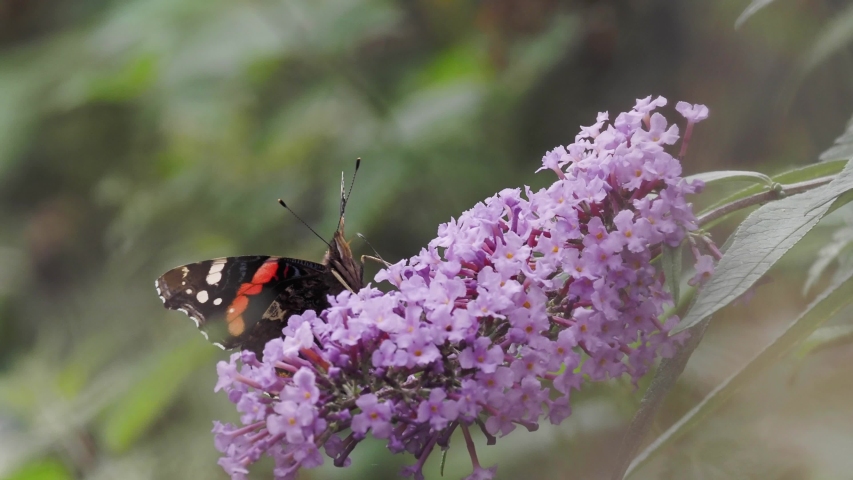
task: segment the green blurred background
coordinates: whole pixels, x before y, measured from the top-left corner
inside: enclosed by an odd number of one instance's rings
[[[552,174],[533,175],[545,150],[571,142],[580,125],[593,124],[597,111],[619,113],[650,93],[710,106],[711,118],[697,127],[685,165],[686,173],[733,168],[773,172],[814,161],[842,130],[853,108],[850,54],[843,48],[820,49],[819,41],[845,12],[847,2],[824,0],[775,2],[736,31],[733,26],[747,1],[373,0],[0,0],[0,479],[223,479],[210,433],[212,419],[236,421],[236,412],[223,394],[213,394],[216,361],[227,355],[206,343],[182,314],[163,310],[152,281],[174,265],[220,256],[261,253],[321,260],[325,246],[275,203],[280,196],[324,236],[335,230],[340,171],[352,172],[356,156],[365,159],[347,212],[347,234],[363,233],[383,256],[392,261],[418,253],[442,223],[502,188],[550,184]],[[853,360],[850,344],[839,342],[818,352],[784,360],[634,478],[853,479],[853,377],[843,367]],[[484,465],[499,463],[498,478],[601,479],[611,466],[622,434],[642,395],[627,382],[616,381],[587,388],[573,398],[574,414],[561,427],[516,433],[479,452]],[[810,298],[801,293],[803,274],[828,229],[818,230],[803,247],[790,254],[750,304],[728,309],[717,318],[658,419],[662,431],[766,343]],[[410,457],[391,456],[378,441],[357,448],[350,469],[323,468],[302,473],[303,479],[393,478]],[[458,479],[471,471],[459,438],[448,456],[445,477]],[[440,478],[437,454],[426,469],[427,478]],[[271,478],[271,464],[260,464],[252,478]],[[362,240],[354,240],[356,253],[371,253]]]

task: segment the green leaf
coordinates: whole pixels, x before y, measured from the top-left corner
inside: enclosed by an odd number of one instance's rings
[[[0,60],[0,71],[4,72],[0,77],[0,174],[5,175],[7,168],[20,158],[27,146],[32,134],[31,130],[38,120],[38,113],[32,107],[35,95],[33,81],[29,76],[20,74],[11,75],[10,72],[18,71]]]
[[[743,222],[730,240],[731,246],[717,266],[714,276],[701,292],[696,302],[681,323],[674,330],[673,334],[687,329],[726,305],[745,292],[814,226],[830,208],[834,199],[853,188],[853,167],[843,160],[845,167],[832,182],[825,186],[765,205],[754,212]]]
[[[740,388],[752,381],[763,371],[773,366],[781,358],[792,351],[794,347],[812,334],[820,325],[846,307],[853,304],[853,270],[847,276],[829,288],[810,304],[800,316],[795,320],[771,343],[763,349],[744,366],[714,389],[698,404],[668,429],[634,459],[625,476],[626,478],[649,461],[652,457],[672,444],[708,417],[708,415],[718,408]]]
[[[778,183],[787,184],[806,181],[837,174],[843,170],[847,163],[847,159],[823,163],[816,163],[803,167],[797,168],[772,176],[773,181]]]
[[[853,117],[848,122],[845,132],[835,140],[835,145],[821,154],[819,158],[822,162],[827,161],[848,159],[853,157]]]
[[[748,19],[760,10],[774,1],[775,0],[753,0],[750,4],[742,13],[738,18],[735,23],[735,29],[740,28],[745,22]]]
[[[449,449],[446,448],[442,450],[440,465],[440,476],[444,477],[444,471],[446,463],[447,456]]]
[[[697,174],[686,177],[687,182],[691,182],[695,180],[700,180],[707,184],[740,181],[747,181],[764,185],[769,187],[773,184],[773,180],[768,176],[762,173],[747,171],[739,171],[729,170],[727,171],[714,171]]]
[[[152,85],[156,79],[157,72],[156,57],[149,54],[140,56],[130,61],[117,72],[111,75],[104,75],[93,80],[89,87],[89,101],[95,101],[100,100],[118,102],[133,98],[141,94]]]
[[[853,3],[844,10],[835,16],[827,26],[822,29],[817,36],[810,50],[804,55],[804,59],[800,68],[800,77],[804,76],[833,55],[843,50],[853,39]]]
[[[433,60],[420,69],[414,72],[411,79],[406,81],[405,90],[414,91],[420,89],[468,81],[485,81],[492,73],[485,52],[474,42],[457,44],[435,56]]]
[[[704,320],[695,329],[691,331],[690,335],[672,357],[663,359],[646,391],[622,441],[619,451],[612,464],[611,480],[621,480],[625,477],[626,473],[637,450],[642,444],[647,434],[654,426],[654,422],[657,412],[663,404],[668,392],[672,390],[683,371],[689,359],[702,340],[709,322]],[[696,291],[691,287],[686,293],[684,301],[690,302],[691,291]]]
[[[40,459],[29,462],[8,476],[3,477],[4,480],[72,480],[74,476],[63,463],[55,459]]]
[[[664,244],[662,255],[662,265],[666,280],[667,285],[673,298],[673,302],[677,305],[679,303],[682,262],[682,255],[683,243],[674,248]]]
[[[845,277],[849,271],[853,271],[853,255],[845,255],[838,258],[838,267],[832,277],[830,283],[835,283],[841,278]]]
[[[824,349],[839,345],[850,344],[853,340],[853,325],[849,324],[823,327],[817,330],[798,346],[797,350],[791,355],[800,359]]]
[[[791,184],[811,180],[836,174],[843,170],[847,163],[847,159],[817,163],[794,169],[775,175],[771,177],[772,181],[781,184]],[[715,209],[721,206],[746,197],[767,190],[763,185],[753,185],[730,195],[703,210],[700,215]]]
[[[109,362],[119,350],[126,346],[110,337],[115,335],[115,331],[107,331],[89,335],[78,342],[68,357],[62,360],[56,379],[59,392],[69,398],[73,398],[86,388],[94,375],[98,372],[98,368]]]
[[[168,407],[175,398],[188,377],[201,365],[207,362],[215,352],[209,345],[195,339],[177,348],[158,353],[147,372],[138,376],[134,385],[111,408],[101,425],[100,434],[105,446],[113,452],[125,452],[165,413]]]
[[[832,182],[825,187],[814,190],[823,192],[822,195],[812,201],[811,208],[816,208],[824,204],[832,201],[850,191],[853,190],[853,168],[844,168]]]
[[[828,213],[829,214],[834,212],[840,208],[852,202],[853,202],[853,190],[850,190],[841,195],[833,201]]]
[[[747,217],[734,234],[731,245],[717,266],[713,277],[700,293],[694,305],[680,324],[672,332],[677,333],[690,327],[727,305],[746,291],[777,262],[780,258],[806,235],[831,207],[830,199],[849,183],[852,169],[849,165],[837,179],[825,186],[764,205]]]
[[[821,248],[816,259],[809,269],[806,280],[803,287],[803,295],[807,294],[831,263],[837,259],[843,250],[853,243],[853,228],[844,228],[834,232],[832,241]]]

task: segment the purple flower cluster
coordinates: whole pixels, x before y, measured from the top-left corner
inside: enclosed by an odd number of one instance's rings
[[[697,192],[702,183],[688,184],[681,176],[681,164],[665,148],[679,140],[679,129],[653,110],[666,104],[666,99],[647,97],[609,124],[607,113],[599,113],[596,124],[583,128],[573,144],[558,147],[544,155],[542,170],[552,170],[559,179],[541,191],[506,189],[439,228],[438,237],[416,256],[380,270],[375,279],[394,286],[387,294],[369,285],[355,294],[347,291],[330,300],[330,309],[291,316],[281,338],[267,343],[262,363],[250,352],[238,353],[218,365],[219,383],[239,409],[243,426],[215,424],[216,447],[225,454],[219,462],[234,479],[246,478],[247,467],[265,453],[276,459],[275,479],[292,479],[300,469],[322,464],[321,447],[337,466],[347,466],[350,452],[368,433],[386,440],[392,453],[411,452],[417,460],[402,473],[423,479],[422,466],[435,447],[447,447],[456,428],[462,430],[475,469],[468,479],[490,479],[496,469],[480,467],[468,428],[477,425],[491,442],[521,426],[533,431],[544,416],[555,425],[571,415],[570,394],[584,383],[627,375],[636,383],[658,355],[670,356],[677,340],[668,334],[679,318],[660,318],[672,299],[664,287],[664,275],[652,262],[665,245],[678,246],[698,226],[685,195]],[[679,103],[678,109],[692,124],[708,115],[705,106]],[[704,255],[694,282],[703,283],[714,267]]]

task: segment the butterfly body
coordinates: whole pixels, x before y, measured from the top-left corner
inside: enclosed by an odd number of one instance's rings
[[[362,286],[362,265],[355,260],[343,234],[343,216],[322,263],[290,258],[267,256],[243,256],[219,258],[180,266],[170,270],[157,279],[155,283],[158,293],[166,308],[186,313],[210,341],[224,349],[238,348],[253,351],[260,359],[266,342],[282,335],[281,331],[290,316],[312,310],[318,313],[329,306],[328,296],[338,294],[346,289],[357,292]]]

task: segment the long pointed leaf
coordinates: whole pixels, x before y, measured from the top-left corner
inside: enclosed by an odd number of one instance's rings
[[[832,240],[822,247],[813,263],[810,267],[802,290],[803,295],[806,295],[817,282],[832,263],[838,260],[840,255],[853,243],[853,228],[843,228],[836,231],[833,235]]]
[[[728,171],[718,171],[706,172],[689,176],[684,179],[690,182],[696,180],[700,180],[706,184],[736,181],[746,181],[761,184],[765,186],[772,186],[773,180],[768,176],[759,172],[727,170]]]
[[[739,389],[765,370],[774,365],[777,360],[792,351],[794,347],[807,338],[822,324],[841,310],[853,303],[853,270],[848,275],[828,289],[810,304],[802,314],[795,320],[770,344],[761,351],[742,368],[719,385],[698,404],[668,429],[634,459],[625,476],[625,479],[646,463],[664,448],[680,438],[708,416],[712,412],[719,407]]]
[[[800,63],[799,75],[803,77],[825,61],[830,57],[835,54],[846,49],[853,39],[853,5],[849,5],[846,9],[834,15],[830,22],[823,28],[819,32],[813,44]]]
[[[847,324],[842,325],[835,325],[820,328],[799,345],[794,354],[794,356],[801,359],[825,349],[853,342],[853,325]]]
[[[614,463],[615,467],[611,476],[611,480],[621,480],[628,469],[637,450],[653,425],[657,412],[671,389],[675,386],[689,359],[703,338],[708,321],[703,321],[690,332],[690,336],[673,357],[662,361],[641,401],[640,407],[634,416],[623,439],[619,452]]]
[[[761,9],[773,2],[775,0],[753,0],[747,8],[741,14],[738,18],[735,23],[735,29],[740,28],[743,24],[748,19],[756,13]]]
[[[818,158],[823,162],[843,159],[847,159],[853,157],[853,117],[847,123],[844,133],[835,140],[834,145],[822,153]]]
[[[840,172],[832,182],[819,191],[823,192],[823,198],[819,198],[813,201],[810,208],[816,208],[825,203],[829,203],[853,189],[853,168],[846,168]]]
[[[811,180],[836,174],[843,170],[849,157],[843,159],[829,160],[801,167],[777,174],[771,177],[772,181],[783,184],[789,184]],[[753,194],[759,193],[767,189],[767,186],[756,184],[740,190],[703,209],[698,215],[701,215],[724,205]]]
[[[680,288],[682,264],[682,255],[683,243],[674,248],[664,244],[662,255],[662,265],[667,285],[673,298],[673,303],[678,305],[680,297]]]
[[[713,277],[700,293],[696,302],[680,324],[674,329],[673,334],[685,330],[727,305],[745,292],[775,264],[779,259],[809,232],[832,206],[832,199],[846,188],[853,173],[853,168],[849,163],[834,181],[827,185],[804,193],[766,204],[748,216],[734,234],[731,245],[717,266]]]

